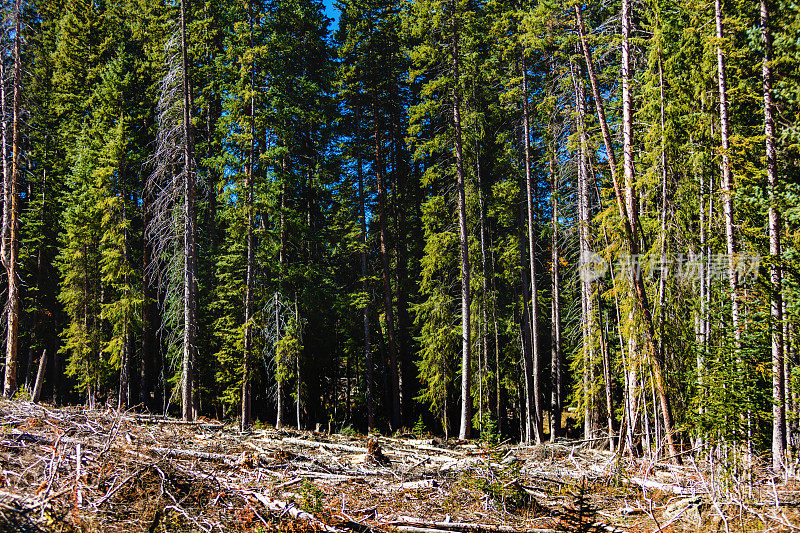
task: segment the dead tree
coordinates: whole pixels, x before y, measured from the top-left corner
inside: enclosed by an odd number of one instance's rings
[[[5,173],[6,181],[4,185],[5,201],[3,221],[4,225],[3,229],[2,260],[7,273],[8,287],[6,312],[7,316],[7,328],[5,370],[3,394],[6,398],[13,395],[17,387],[18,345],[19,303],[19,263],[18,259],[19,245],[19,193],[18,189],[20,153],[21,67],[20,51],[21,43],[21,22],[20,18],[21,6],[20,0],[15,0],[13,11],[14,37],[13,54],[12,148],[11,169],[10,173]],[[4,144],[3,156],[5,160],[5,142]]]
[[[146,237],[152,245],[153,255],[150,274],[157,281],[164,310],[164,325],[172,326],[171,340],[182,344],[181,375],[182,413],[183,419],[192,420],[196,414],[193,394],[195,339],[197,321],[196,250],[196,183],[191,118],[192,108],[191,87],[188,76],[185,2],[180,0],[180,23],[167,45],[167,70],[161,82],[158,110],[158,128],[156,150],[153,159],[154,170],[147,180],[146,191],[152,198],[150,223],[146,230]],[[176,331],[182,332],[179,340]]]

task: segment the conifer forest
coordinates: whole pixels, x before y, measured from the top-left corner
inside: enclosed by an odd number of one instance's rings
[[[5,0],[0,35],[0,92],[2,163],[3,396],[11,398],[237,422],[241,428],[269,426],[393,435],[416,430],[447,438],[539,443],[561,439],[582,440],[618,453],[677,461],[695,454],[764,458],[777,473],[800,465],[800,4],[786,0],[534,0],[338,0],[334,6],[311,0]]]

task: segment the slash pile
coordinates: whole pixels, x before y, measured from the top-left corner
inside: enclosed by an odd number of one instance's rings
[[[50,407],[24,402],[2,400],[0,406],[0,531],[272,531],[354,533],[547,533],[557,531],[743,531],[754,525],[777,531],[799,529],[797,506],[800,492],[795,484],[763,476],[735,490],[716,466],[691,464],[682,466],[621,459],[608,452],[586,449],[583,444],[566,442],[539,446],[484,446],[407,437],[349,436],[271,429],[243,432],[214,421],[191,422],[122,412]]]

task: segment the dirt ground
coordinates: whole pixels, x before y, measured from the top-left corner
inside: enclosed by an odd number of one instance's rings
[[[548,533],[558,531],[608,532],[759,531],[800,531],[800,482],[794,477],[775,479],[757,465],[740,475],[731,466],[687,461],[680,465],[624,458],[577,441],[533,446],[443,442],[431,438],[334,435],[262,428],[244,433],[210,419],[193,423],[130,413],[64,408],[0,400],[0,531],[164,532],[169,531],[268,531],[353,533]]]

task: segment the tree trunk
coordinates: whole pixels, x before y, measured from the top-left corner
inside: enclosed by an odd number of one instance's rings
[[[386,193],[384,181],[385,177],[383,161],[383,142],[380,136],[379,109],[378,109],[377,95],[373,106],[374,114],[374,146],[378,204],[378,219],[380,243],[380,252],[382,272],[384,300],[384,309],[386,324],[388,345],[389,375],[390,382],[392,427],[396,431],[400,426],[400,394],[395,333],[395,325],[393,309],[393,299],[391,286],[389,254],[388,249],[388,233],[386,219]]]
[[[531,288],[531,334],[532,382],[533,408],[533,433],[536,444],[541,444],[543,440],[543,415],[540,376],[540,359],[538,336],[538,290],[535,263],[536,263],[536,246],[534,234],[534,207],[533,188],[531,172],[531,157],[530,134],[527,83],[527,73],[524,50],[521,55],[523,126],[525,158],[526,194],[528,233],[529,261]]]
[[[367,416],[367,433],[371,432],[375,426],[375,417],[373,387],[373,377],[372,373],[373,367],[372,356],[369,296],[369,286],[367,278],[367,262],[368,238],[366,216],[366,197],[363,176],[363,168],[360,152],[357,156],[357,172],[360,206],[359,214],[362,240],[361,261],[362,289],[367,299],[363,309],[364,354],[365,368],[365,389]],[[360,125],[358,116],[356,127],[357,131]]]
[[[32,391],[31,396],[31,400],[33,403],[37,403],[40,397],[43,384],[47,360],[47,350],[46,348],[42,350],[42,354],[39,361],[37,374],[35,384]]]
[[[576,112],[576,127],[579,133],[580,144],[578,159],[577,197],[579,254],[583,269],[589,268],[588,262],[593,255],[590,241],[589,192],[588,143],[584,119],[586,114],[584,86],[575,64],[571,64],[571,74],[575,92]],[[589,439],[594,438],[597,407],[590,378],[590,370],[594,364],[593,335],[593,324],[591,272],[583,271],[580,276],[581,304],[581,327],[583,362],[582,376],[584,400],[583,404],[584,438]]]
[[[586,40],[585,31],[581,10],[581,6],[576,4],[575,9],[576,18],[581,44],[586,62],[604,143],[608,158],[616,200],[631,255],[636,257],[639,249],[635,231],[637,224],[631,222],[624,204],[617,177],[616,160],[614,154],[612,141],[603,109],[602,97],[591,59],[591,54]],[[652,357],[652,366],[654,382],[657,392],[663,419],[668,452],[675,462],[681,462],[675,443],[670,402],[667,396],[664,381],[663,362],[660,358],[655,345],[655,335],[652,316],[648,299],[642,276],[634,276],[635,296],[642,314],[645,330],[646,343]]]
[[[497,315],[496,295],[497,291],[496,287],[495,264],[495,260],[493,246],[491,240],[491,234],[489,234],[489,245],[491,276],[491,293],[493,333],[494,340],[493,344],[494,348],[495,391],[495,410],[497,417],[497,431],[498,435],[502,435],[504,426],[504,418],[502,410],[503,404],[501,381],[500,377],[501,373],[500,356],[499,329]]]
[[[477,185],[479,214],[479,223],[481,258],[481,264],[482,282],[481,291],[481,339],[482,355],[484,363],[488,368],[489,352],[489,337],[488,306],[489,302],[487,260],[487,242],[485,216],[485,200],[483,190],[483,186],[480,161],[480,150],[476,138],[476,150],[475,169],[477,181]],[[496,423],[499,416],[498,412],[492,413],[492,409],[491,402],[487,402],[487,410]],[[487,387],[487,398],[492,396]]]
[[[244,430],[252,424],[252,385],[251,378],[253,357],[252,352],[252,336],[253,302],[255,260],[255,246],[253,229],[254,217],[254,175],[255,153],[255,67],[251,61],[250,70],[250,96],[249,125],[250,133],[248,157],[245,172],[247,223],[246,248],[246,271],[244,305],[244,325],[242,383],[241,394],[241,412],[240,429]],[[253,35],[254,17],[252,7],[252,2],[248,2],[249,36],[249,48],[253,51]]]
[[[146,409],[155,410],[159,403],[155,401],[156,383],[159,373],[158,359],[155,355],[158,348],[155,338],[155,327],[154,323],[155,311],[154,291],[152,285],[152,276],[150,272],[152,256],[152,247],[147,235],[150,222],[150,195],[144,190],[141,197],[142,203],[143,229],[142,281],[142,333],[141,344],[139,401]]]
[[[529,263],[526,251],[525,225],[526,215],[523,210],[523,202],[521,196],[518,205],[518,233],[519,239],[518,243],[520,267],[520,291],[523,306],[519,324],[520,324],[521,359],[523,375],[523,383],[521,412],[522,438],[526,443],[531,443],[535,439],[533,389],[533,366],[531,354],[532,341],[531,336],[529,304],[530,300],[529,283]],[[524,184],[520,183],[522,191]]]
[[[283,425],[284,401],[284,385],[281,381],[277,381],[276,386],[276,428],[280,429]],[[274,302],[275,312],[275,322],[276,342],[280,337],[280,313],[279,294],[277,290],[274,296],[275,304]]]
[[[452,61],[452,67],[454,84],[452,105],[453,109],[453,123],[455,130],[455,147],[457,182],[461,272],[461,288],[462,338],[462,361],[461,398],[462,402],[459,438],[466,439],[470,438],[472,413],[471,394],[471,335],[470,312],[470,278],[468,233],[466,213],[466,197],[465,178],[462,153],[461,104],[461,97],[458,85],[460,78],[460,67],[457,24],[456,25],[455,2],[450,1],[453,8]]]
[[[663,68],[659,49],[658,67],[659,71],[659,94],[660,116],[660,130],[661,140],[660,144],[661,198],[660,229],[660,262],[662,267],[660,271],[658,291],[659,331],[658,353],[661,360],[665,360],[665,331],[664,327],[666,322],[666,250],[668,237],[667,230],[668,173],[667,168],[666,145],[664,83]]]
[[[120,367],[120,375],[118,395],[118,410],[127,409],[133,398],[131,389],[132,385],[133,352],[131,344],[132,338],[130,330],[130,323],[132,318],[128,313],[128,309],[126,304],[123,327],[123,350]],[[128,229],[124,223],[127,219],[127,194],[125,190],[125,164],[123,159],[119,161],[119,179],[120,189],[119,196],[122,204],[121,223],[123,227],[122,250],[122,261],[123,265],[128,265]],[[128,299],[132,296],[129,292],[131,288],[129,273],[123,275],[124,292],[121,297]]]
[[[551,181],[550,197],[551,201],[551,217],[552,233],[551,248],[552,276],[551,280],[552,288],[551,319],[551,394],[550,417],[550,439],[552,443],[561,436],[561,417],[563,405],[562,394],[563,385],[562,380],[561,316],[560,295],[560,258],[558,240],[559,229],[558,216],[558,181],[555,172],[555,155],[552,150],[549,155],[549,161]]]
[[[602,303],[599,292],[597,299],[598,334],[600,341],[600,346],[603,365],[604,386],[609,449],[613,454],[615,450],[614,429],[614,413],[612,397],[611,361],[606,339],[607,330],[606,325],[603,320],[603,312]]]
[[[7,100],[6,96],[7,90],[5,61],[0,61],[0,107],[2,142],[3,198],[2,231],[0,238],[0,258],[7,275],[9,266],[10,232],[11,209],[12,205],[11,194],[11,171],[8,158],[8,123]],[[3,322],[7,322],[7,308],[5,305],[1,311]],[[3,56],[7,51],[4,41],[2,48]]]
[[[0,240],[0,254],[4,267],[8,264],[9,240],[9,236],[11,212],[11,176],[8,158],[8,125],[6,88],[6,74],[5,61],[0,61],[0,116],[2,117],[0,130],[2,138],[3,198],[2,233]],[[3,53],[5,54],[5,45],[2,46]]]
[[[414,182],[408,163],[409,156],[405,143],[405,135],[406,129],[403,124],[401,118],[405,112],[404,108],[397,107],[393,109],[393,152],[395,160],[395,232],[396,236],[395,255],[397,314],[396,324],[397,328],[397,350],[400,384],[400,409],[402,417],[402,424],[409,427],[414,424],[413,413],[414,398],[419,394],[416,384],[416,367],[409,354],[412,343],[409,331],[412,322],[409,311],[409,301],[408,246],[409,240],[407,218],[413,214],[406,209],[410,204],[408,183]]]
[[[733,216],[732,181],[730,163],[729,126],[725,66],[725,57],[720,43],[716,46],[719,101],[720,130],[722,150],[721,161],[723,214],[725,229],[729,285],[731,293],[731,315],[737,349],[741,343],[741,332],[739,328],[738,285],[738,275],[735,262],[735,242]],[[721,0],[715,0],[716,37],[720,42],[723,38]]]
[[[295,404],[296,408],[296,417],[297,429],[301,431],[301,379],[300,354],[297,352],[295,359],[296,382],[296,386],[295,390],[296,394],[296,400]],[[299,315],[299,311],[297,299],[297,295],[295,293],[294,312],[295,320],[299,327],[300,322]]]
[[[181,53],[183,104],[184,176],[185,174],[184,193],[183,247],[184,259],[183,283],[184,287],[184,325],[181,381],[182,393],[182,415],[185,420],[193,420],[195,416],[194,378],[195,340],[197,320],[196,285],[197,266],[196,261],[196,193],[195,174],[193,166],[193,155],[191,115],[192,100],[190,92],[191,88],[188,77],[188,45],[186,37],[186,13],[185,0],[181,0],[180,7]]]
[[[10,192],[10,198],[11,204],[8,223],[8,260],[6,267],[8,278],[7,331],[5,374],[3,394],[7,398],[13,395],[17,388],[18,344],[19,305],[19,267],[18,262],[19,199],[18,187],[20,151],[20,134],[21,62],[20,56],[21,38],[21,0],[15,0],[14,7],[14,24],[15,28],[14,47],[14,55],[12,129],[12,160]]]
[[[771,322],[771,336],[773,403],[772,464],[774,471],[784,470],[784,461],[786,449],[786,423],[784,381],[784,356],[782,288],[782,275],[780,262],[781,250],[781,242],[780,238],[781,224],[779,209],[777,168],[773,111],[774,107],[772,92],[771,68],[772,54],[772,38],[769,26],[769,12],[767,0],[760,0],[761,37],[764,50],[762,70],[764,117],[767,181],[770,204],[768,217],[769,221],[770,255],[772,260],[770,270]]]

